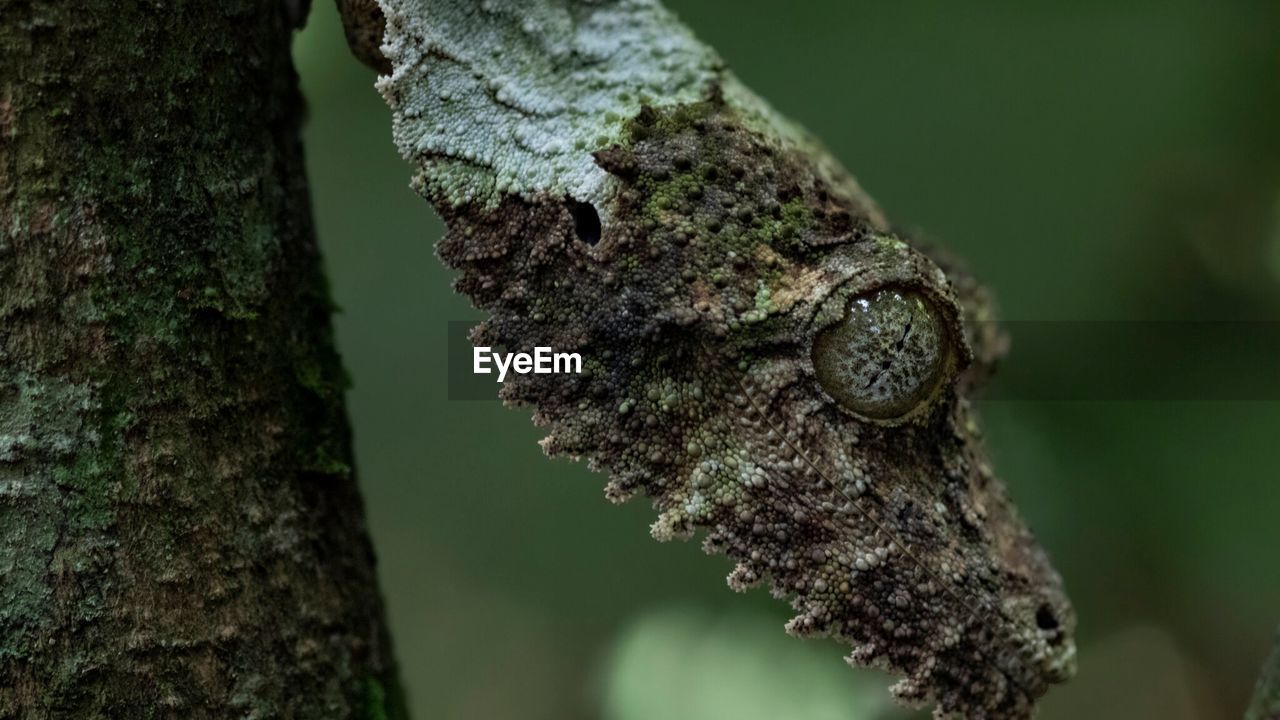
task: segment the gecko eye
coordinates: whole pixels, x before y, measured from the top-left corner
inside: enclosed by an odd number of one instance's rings
[[[946,327],[931,301],[919,293],[907,290],[883,289],[850,298],[843,318],[820,333],[815,341],[812,356],[817,378],[824,390],[847,409],[869,418],[887,420],[904,416],[930,397],[947,373],[950,359]]]

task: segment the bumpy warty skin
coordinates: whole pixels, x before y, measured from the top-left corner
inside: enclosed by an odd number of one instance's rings
[[[659,511],[651,533],[660,540],[704,533],[703,547],[737,562],[728,582],[735,590],[765,584],[797,610],[787,629],[799,635],[830,635],[852,646],[850,661],[903,675],[893,692],[909,703],[935,706],[937,717],[1028,718],[1045,689],[1074,673],[1073,614],[1060,579],[1018,515],[985,458],[968,396],[990,371],[1001,340],[973,322],[990,314],[979,286],[898,237],[848,175],[812,142],[743,89],[696,40],[657,5],[649,1],[488,3],[385,0],[386,54],[395,72],[378,83],[394,112],[399,149],[420,169],[414,183],[448,221],[439,256],[461,273],[456,286],[491,315],[472,338],[480,344],[527,352],[539,345],[582,354],[582,375],[510,375],[501,392],[506,402],[533,406],[548,454],[581,458],[609,475],[607,495],[617,502],[643,492]],[[634,46],[667,36],[653,67],[639,67]],[[582,231],[594,212],[602,221],[599,239]],[[814,361],[843,368],[820,378]],[[529,61],[539,68],[532,79],[518,75]],[[859,372],[860,357],[882,369]],[[867,343],[861,327],[884,337]]]

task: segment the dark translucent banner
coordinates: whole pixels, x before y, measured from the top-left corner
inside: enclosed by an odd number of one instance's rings
[[[1228,321],[1003,321],[1001,326],[1010,339],[1010,350],[979,399],[983,401],[1033,401],[1048,402],[1169,401],[1244,402],[1280,400],[1280,322]],[[448,396],[450,400],[496,400],[498,370],[491,361],[489,375],[474,373],[474,350],[467,336],[473,321],[448,322]]]

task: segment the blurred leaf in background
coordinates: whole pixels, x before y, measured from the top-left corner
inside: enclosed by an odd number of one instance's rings
[[[1211,720],[1235,718],[1239,713],[1225,712],[1208,701],[1203,675],[1180,650],[1172,637],[1157,628],[1131,627],[1114,633],[1095,642],[1090,648],[1090,662],[1071,683],[1055,690],[1050,718],[1091,718],[1096,717],[1159,718],[1163,720]]]
[[[608,720],[723,720],[776,720],[780,718],[804,718],[808,720],[875,720],[888,708],[890,700],[886,689],[890,678],[870,675],[853,678],[840,660],[840,650],[830,643],[800,642],[784,634],[773,616],[738,612],[715,615],[693,609],[663,608],[637,617],[620,635],[609,663],[604,693],[604,717]]]

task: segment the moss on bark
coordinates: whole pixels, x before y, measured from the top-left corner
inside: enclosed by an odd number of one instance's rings
[[[216,3],[11,0],[0,4],[0,578],[0,717],[241,717],[344,718],[369,714],[369,687],[397,688],[351,457],[343,403],[344,375],[332,345],[327,294],[311,224],[298,132],[301,117],[284,2],[233,0]],[[377,704],[389,718],[404,714],[397,694],[380,692]]]

